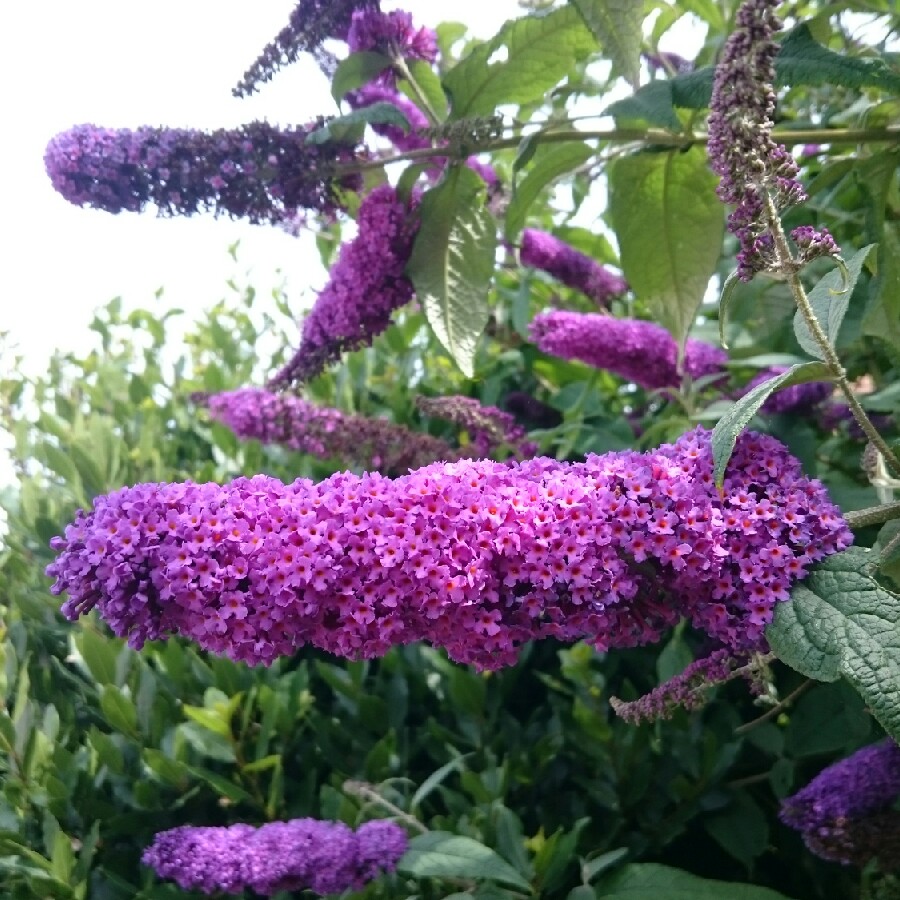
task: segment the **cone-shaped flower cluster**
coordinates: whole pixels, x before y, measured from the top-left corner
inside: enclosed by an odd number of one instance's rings
[[[239,83],[233,90],[233,94],[238,97],[246,96],[254,92],[260,83],[268,82],[282,68],[296,61],[301,53],[308,52],[319,58],[323,42],[330,38],[346,39],[354,11],[371,7],[377,8],[379,0],[298,0],[287,25],[263,51],[246,72]]]
[[[662,327],[652,322],[628,319],[619,319],[600,314],[588,314],[558,310],[541,313],[531,322],[530,337],[543,352],[571,360],[577,360],[614,373],[647,389],[676,388],[682,382],[677,367],[678,347],[673,337]],[[694,379],[724,371],[727,354],[719,348],[690,338],[686,345],[683,363],[684,372]]]
[[[716,67],[709,120],[708,153],[712,169],[722,177],[717,191],[723,201],[736,207],[729,217],[729,229],[739,238],[738,276],[748,282],[756,272],[778,269],[774,243],[767,217],[767,197],[777,211],[804,201],[807,196],[797,180],[798,166],[783,145],[776,145],[771,136],[776,99],[773,86],[775,75],[774,61],[778,51],[774,36],[782,25],[775,12],[780,0],[746,0],[737,12],[735,29],[726,42],[721,61]],[[838,248],[827,230],[817,231],[810,226],[800,226],[791,235],[799,251],[798,263],[803,264],[819,256],[837,254]]]
[[[182,826],[157,834],[152,845],[144,851],[142,861],[163,878],[175,881],[183,890],[197,890],[206,894],[242,894],[246,888],[264,896],[271,896],[281,891],[310,890],[319,895],[339,894],[348,890],[358,890],[385,873],[394,871],[408,844],[406,833],[391,821],[377,820],[364,823],[355,832],[343,823],[305,818],[264,824],[259,828],[244,823],[221,827]]]
[[[887,871],[900,867],[900,813],[891,809],[900,794],[900,747],[889,739],[866,747],[823,771],[799,792],[783,801],[780,814],[782,821],[801,832],[809,849],[822,858],[861,867],[877,856],[881,869]]]
[[[524,229],[522,236],[520,260],[523,265],[544,271],[565,285],[580,291],[592,299],[601,307],[608,307],[612,298],[624,294],[629,287],[622,276],[609,271],[590,257],[549,233],[533,229]]]
[[[416,432],[388,420],[352,415],[337,409],[320,407],[292,394],[275,394],[260,388],[246,388],[211,395],[204,400],[212,418],[229,427],[238,437],[276,444],[325,459],[338,458],[347,464],[397,474],[440,460],[454,459],[459,455],[449,444],[428,434]]]
[[[401,200],[393,186],[383,185],[372,191],[362,202],[357,218],[358,232],[355,238],[341,247],[338,260],[331,269],[329,280],[303,324],[301,344],[294,356],[268,383],[269,388],[279,388],[306,381],[320,373],[326,365],[339,359],[343,353],[371,344],[373,338],[388,328],[392,312],[410,301],[414,293],[412,284],[404,273],[417,229],[410,205]]]
[[[354,11],[347,37],[348,46],[351,52],[373,51],[382,53],[392,59],[397,58],[434,62],[437,56],[436,34],[426,27],[415,29],[410,13],[398,10],[385,13],[374,7]],[[381,77],[393,81],[393,77],[386,71]]]
[[[433,464],[394,480],[375,474],[338,473],[318,484],[301,478],[289,486],[269,477],[241,478],[229,484],[140,484],[99,498],[50,544],[59,554],[46,573],[55,578],[54,593],[69,593],[62,612],[73,619],[96,607],[115,633],[134,646],[177,632],[210,651],[253,663],[266,663],[308,644],[347,658],[378,657],[395,645],[421,640],[446,649],[455,661],[493,669],[514,663],[521,645],[535,639],[588,640],[599,649],[650,644],[684,615],[722,644],[741,650],[761,646],[776,603],[788,599],[790,587],[813,562],[848,546],[852,536],[820,483],[803,477],[798,462],[773,438],[746,433],[739,438],[721,492],[714,486],[710,433],[699,429],[656,451],[611,453],[570,464],[543,457],[509,465],[485,460]]]
[[[256,222],[282,222],[304,209],[332,213],[340,207],[337,188],[359,189],[359,176],[344,177],[337,184],[332,176],[335,164],[353,158],[352,148],[305,143],[307,134],[321,125],[321,120],[308,126],[282,130],[257,121],[234,130],[205,131],[144,127],[137,129],[110,129],[89,125],[77,126],[52,138],[45,151],[45,167],[56,190],[72,204],[102,209],[112,213],[141,211],[153,203],[162,215],[190,215],[206,210]]]
[[[483,457],[491,456],[502,445],[507,445],[520,459],[533,456],[538,446],[527,439],[525,429],[517,423],[511,414],[492,406],[483,406],[476,399],[462,396],[449,395],[434,397],[417,397],[416,404],[426,415],[444,419],[468,431],[473,455]]]
[[[833,385],[828,382],[809,382],[780,389],[768,397],[762,407],[763,412],[771,414],[783,414],[811,411],[830,396],[833,391]],[[775,367],[758,373],[740,392],[741,397],[759,385],[787,371],[787,367]]]

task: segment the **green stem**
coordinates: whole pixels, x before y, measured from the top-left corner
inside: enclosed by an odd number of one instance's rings
[[[900,518],[900,501],[892,503],[844,513],[844,517],[851,529],[857,529],[872,525],[882,524]]]
[[[392,55],[392,64],[397,70],[408,82],[421,108],[424,112],[433,126],[439,126],[441,123],[441,119],[437,112],[431,104],[427,96],[413,74],[401,53],[397,52]]]
[[[674,133],[663,129],[621,128],[602,130],[580,130],[568,128],[534,133],[531,139],[541,144],[576,142],[595,140],[605,143],[634,143],[679,149],[685,149],[695,144],[706,144],[709,135],[704,132]],[[771,139],[789,145],[812,143],[847,144],[900,141],[900,131],[896,128],[870,128],[866,129],[836,129],[774,130]],[[337,167],[335,175],[340,176],[382,167],[394,162],[427,160],[436,157],[448,157],[448,147],[423,148],[387,155],[376,160],[363,160]],[[525,134],[519,132],[508,137],[498,138],[467,146],[469,153],[487,152],[517,148]],[[404,62],[404,74],[431,119],[439,123],[434,111],[422,93],[420,87],[411,76]]]
[[[839,388],[846,398],[852,413],[869,440],[881,454],[888,468],[900,475],[900,461],[874,426],[859,402],[846,376],[846,371],[843,367],[831,342],[825,333],[811,305],[799,275],[799,267],[793,256],[772,198],[766,193],[765,200],[767,225],[772,236],[780,270],[785,275],[798,308],[813,338],[821,351],[823,360],[831,371]]]

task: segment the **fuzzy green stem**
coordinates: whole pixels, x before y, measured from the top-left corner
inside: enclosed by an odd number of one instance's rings
[[[844,513],[844,517],[851,529],[857,529],[873,525],[882,524],[900,518],[900,501],[892,503]]]
[[[856,397],[834,347],[823,329],[811,305],[799,275],[799,266],[793,255],[772,198],[767,193],[765,197],[766,220],[774,245],[780,270],[786,277],[793,296],[803,319],[821,352],[823,360],[831,371],[839,388],[846,398],[852,413],[869,440],[881,454],[888,468],[900,475],[900,461],[874,426]]]
[[[392,55],[392,63],[395,68],[409,84],[420,106],[433,126],[441,125],[441,119],[401,54],[397,52]]]

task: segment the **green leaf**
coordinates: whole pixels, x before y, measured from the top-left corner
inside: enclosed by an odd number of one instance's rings
[[[306,138],[306,143],[323,144],[330,142],[358,142],[357,134],[361,132],[365,125],[387,124],[402,128],[405,133],[409,131],[410,125],[406,117],[397,106],[389,102],[377,102],[368,106],[355,110],[348,114],[330,119],[321,127],[310,133]]]
[[[814,567],[805,581],[794,586],[790,601],[777,604],[773,621],[766,630],[767,639],[778,658],[805,676],[827,682],[843,677],[858,691],[877,720],[892,737],[900,740],[900,597],[883,588],[870,574],[877,556],[865,548],[852,547],[843,552],[829,557]]]
[[[716,484],[721,487],[727,465],[738,437],[765,401],[776,389],[809,382],[831,380],[831,373],[827,366],[820,362],[811,362],[791,367],[785,372],[757,386],[742,397],[725,413],[714,428],[712,436],[712,449],[715,467],[714,471]]]
[[[790,720],[786,735],[786,749],[791,757],[799,757],[837,752],[851,744],[857,745],[867,737],[870,727],[870,718],[859,695],[845,682],[817,685],[802,697],[789,715]]]
[[[484,182],[464,165],[451,168],[439,185],[424,195],[420,207],[421,224],[407,268],[407,274],[413,284],[428,321],[438,339],[467,377],[474,375],[474,357],[477,341],[488,319],[487,293],[494,272],[496,237],[494,220],[484,203]]]
[[[398,864],[398,870],[404,874],[418,878],[459,878],[488,879],[519,888],[530,893],[530,886],[526,880],[494,851],[474,839],[445,832],[435,831],[417,836],[410,841],[409,848]]]
[[[121,642],[117,642],[102,635],[88,622],[82,622],[82,631],[73,635],[72,639],[76,647],[95,682],[100,685],[115,684],[117,680],[116,675],[116,660],[121,647]]]
[[[643,5],[632,0],[572,0],[612,64],[612,73],[622,75],[634,89],[638,89],[640,72],[640,56],[644,10]]]
[[[808,298],[816,317],[833,347],[836,343],[839,331],[849,305],[850,299],[865,262],[875,247],[873,243],[858,251],[846,264],[846,270],[835,269],[827,273],[809,292]],[[799,343],[806,352],[819,359],[824,359],[823,352],[814,338],[800,311],[797,310],[794,317],[794,332]]]
[[[564,6],[545,15],[530,15],[507,22],[493,39],[477,47],[444,76],[444,86],[451,98],[451,119],[457,120],[471,116],[492,114],[499,105],[524,104],[540,101],[571,71],[575,63],[587,57],[597,46],[578,11],[572,6]],[[495,54],[506,57],[491,62]]]
[[[331,92],[334,99],[338,104],[346,94],[369,82],[392,65],[388,57],[378,53],[369,51],[364,51],[352,54],[340,62],[333,77]]]
[[[766,888],[753,885],[727,882],[702,878],[687,872],[667,866],[649,863],[631,864],[601,882],[598,886],[598,896],[608,900],[789,900],[784,895]]]
[[[672,82],[668,80],[654,80],[640,88],[632,95],[608,105],[603,114],[613,116],[619,126],[631,122],[644,122],[649,125],[677,132],[682,130],[682,125],[675,111]]]
[[[407,61],[407,66],[418,89],[424,97],[425,103],[407,79],[401,80],[398,85],[399,90],[424,112],[431,113],[437,117],[439,121],[445,121],[447,113],[447,98],[440,80],[430,64],[422,60]]]
[[[427,796],[447,778],[452,772],[457,771],[463,767],[465,761],[471,754],[464,755],[455,757],[440,767],[425,779],[414,794],[409,803],[409,810],[415,810]]]
[[[707,818],[704,825],[709,836],[733,857],[744,865],[747,870],[751,869],[754,860],[766,850],[769,840],[769,827],[765,816],[760,808],[747,794],[738,792],[733,795],[731,804],[723,811]]]
[[[508,240],[513,241],[524,226],[528,211],[544,187],[558,177],[582,165],[593,153],[592,148],[585,143],[562,143],[564,144],[546,145],[537,150],[534,164],[528,174],[517,186],[513,197],[507,209],[505,220],[505,235]]]
[[[131,736],[137,736],[137,713],[133,702],[118,688],[113,684],[105,684],[100,695],[100,706],[103,713],[108,722],[113,728],[122,733]]]
[[[685,152],[641,153],[619,159],[610,169],[609,179],[611,220],[620,245],[621,263],[626,279],[638,298],[650,307],[656,321],[668,329],[680,344],[685,340],[719,257],[724,229],[724,210],[715,193],[717,178],[708,167],[705,151],[698,146]]]
[[[207,784],[223,797],[234,803],[242,802],[253,803],[253,796],[243,788],[221,775],[204,767],[188,765],[186,767],[188,772]]]

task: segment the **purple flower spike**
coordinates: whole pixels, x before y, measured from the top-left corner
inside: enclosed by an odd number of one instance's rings
[[[628,319],[617,319],[610,316],[555,310],[538,315],[530,325],[531,338],[543,352],[566,359],[579,360],[593,366],[610,371],[649,390],[678,387],[682,381],[677,369],[677,345],[674,339],[663,327],[651,322]],[[727,360],[727,354],[718,348],[700,341],[688,339],[682,368],[694,379],[724,371],[722,367]]]
[[[684,615],[722,644],[737,650],[760,649],[775,607],[813,562],[847,547],[852,535],[820,483],[803,477],[799,463],[773,438],[745,432],[738,440],[720,493],[714,482],[710,433],[700,428],[655,451],[610,453],[573,464],[540,457],[510,465],[486,460],[436,463],[394,480],[375,474],[337,473],[319,484],[302,478],[289,485],[262,475],[225,484],[139,484],[99,498],[50,544],[59,556],[47,569],[55,594],[69,593],[62,612],[72,620],[96,607],[116,635],[126,637],[133,648],[176,632],[209,651],[254,664],[267,664],[308,644],[347,658],[381,657],[393,646],[421,640],[445,649],[453,660],[485,670],[514,664],[522,644],[549,636],[566,642],[585,639],[600,649],[652,644]]]
[[[282,223],[303,208],[330,214],[340,208],[337,187],[356,190],[361,182],[357,175],[335,182],[332,175],[336,163],[353,159],[352,148],[307,144],[306,135],[322,124],[322,120],[306,126],[281,130],[259,121],[233,130],[219,130],[209,133],[194,130],[143,127],[138,129],[108,129],[90,125],[77,126],[52,138],[45,151],[45,167],[55,189],[72,204],[102,209],[112,213],[140,211],[153,204],[161,215],[190,215],[206,210],[256,222]]]
[[[183,890],[198,890],[205,894],[241,894],[246,888],[262,896],[271,896],[282,891],[310,890],[319,895],[338,894],[348,890],[359,890],[383,874],[394,871],[408,844],[406,833],[397,824],[382,820],[367,822],[354,831],[343,823],[306,818],[265,824],[257,828],[244,824],[221,827],[180,826],[157,834],[152,845],[144,851],[142,861],[162,878],[175,881]]]
[[[361,9],[353,13],[347,37],[348,46],[351,52],[370,51],[380,52],[392,59],[421,60],[432,64],[437,57],[436,34],[426,27],[415,29],[410,13],[398,10],[386,13],[372,7]]]
[[[729,228],[740,241],[741,249],[738,255],[738,276],[748,282],[757,272],[777,270],[778,262],[767,220],[766,197],[779,210],[803,202],[807,197],[797,178],[798,166],[784,146],[775,144],[771,137],[776,99],[773,86],[775,77],[774,60],[779,49],[773,37],[783,25],[774,12],[780,0],[745,0],[736,17],[736,28],[726,42],[722,58],[715,70],[709,125],[708,155],[712,169],[722,177],[717,192],[723,201],[736,207],[729,217]],[[816,232],[811,228],[800,228],[794,237],[801,251],[798,264],[803,264],[816,256],[835,253],[838,249],[828,232]]]
[[[611,299],[626,292],[629,288],[623,277],[608,270],[586,255],[549,233],[533,229],[524,229],[522,236],[520,260],[523,265],[542,270],[567,286],[580,291],[592,299],[601,307],[608,307]]]
[[[283,445],[291,449],[325,459],[338,458],[352,465],[398,474],[435,461],[457,458],[460,454],[444,441],[424,433],[416,432],[388,420],[352,415],[337,409],[320,407],[292,394],[275,394],[260,388],[247,388],[212,395],[204,399],[212,418],[227,426],[240,438]]]
[[[770,414],[786,414],[798,412],[812,412],[814,408],[829,398],[833,392],[833,385],[829,382],[811,382],[792,386],[776,391],[766,400],[762,407],[762,412]],[[759,385],[787,371],[787,367],[775,367],[758,373],[741,391],[738,396],[743,396]]]
[[[354,10],[378,7],[378,0],[299,0],[290,16],[288,24],[262,52],[246,72],[232,92],[237,98],[251,95],[260,84],[270,81],[280,69],[296,61],[303,52],[312,53],[320,63],[326,61],[326,68],[331,62],[321,45],[329,38],[346,39]]]
[[[900,866],[900,814],[890,809],[900,794],[900,749],[894,741],[889,739],[866,747],[823,771],[804,788],[782,802],[780,817],[784,823],[801,832],[808,848],[819,857],[849,865],[864,866],[876,856],[883,871],[890,871]]]
[[[338,360],[343,353],[370,345],[373,339],[388,327],[392,313],[412,299],[415,290],[403,272],[410,256],[417,227],[410,206],[401,200],[392,186],[385,184],[372,191],[362,202],[357,218],[358,235],[342,247],[337,261],[331,270],[329,280],[304,322],[300,347],[292,358],[268,383],[269,388],[276,389],[307,381],[317,375],[330,363]]]

